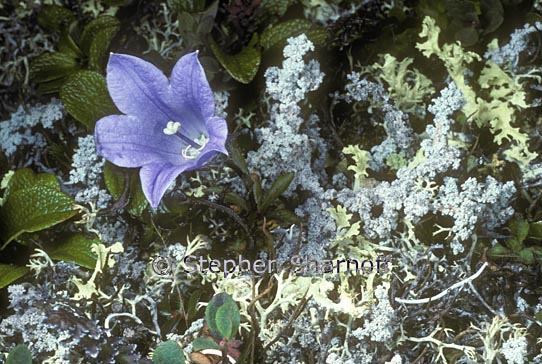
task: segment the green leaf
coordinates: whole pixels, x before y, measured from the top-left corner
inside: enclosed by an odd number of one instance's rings
[[[306,32],[307,37],[317,46],[322,45],[324,44],[328,37],[328,33],[326,29],[326,28],[318,26],[313,28]]]
[[[512,234],[516,237],[519,242],[520,243],[524,241],[527,236],[529,232],[529,223],[526,221],[517,219],[510,222],[510,226]]]
[[[92,40],[89,51],[89,68],[99,72],[103,71],[105,66],[104,61],[111,42],[117,33],[120,27],[120,23],[119,25],[107,27],[97,32]]]
[[[230,75],[239,82],[247,84],[254,78],[258,70],[261,60],[261,53],[255,46],[258,40],[257,34],[254,34],[250,43],[237,54],[231,55],[225,53],[221,51],[217,43],[210,37],[210,46],[213,53],[217,59]]]
[[[80,69],[80,66],[76,59],[67,54],[59,52],[54,52],[50,53],[45,53],[32,60],[30,64],[30,77],[33,81],[38,83],[56,80],[67,77]]]
[[[524,249],[523,249],[519,252],[519,256],[523,263],[529,265],[530,265],[534,264],[535,260],[535,258],[532,250],[528,248]]]
[[[1,289],[9,285],[18,279],[22,277],[27,274],[31,270],[27,267],[23,266],[17,266],[5,264],[0,264],[0,289]]]
[[[197,304],[198,304],[202,294],[202,290],[195,290],[190,296],[189,300],[186,306],[187,306],[186,313],[189,318],[195,316],[197,312]]]
[[[38,93],[43,95],[52,93],[56,93],[60,91],[60,89],[66,80],[65,78],[55,80],[38,84],[37,89]]]
[[[463,27],[455,33],[455,39],[461,42],[462,46],[467,47],[473,46],[473,45],[477,43],[479,38],[478,31],[473,27]]]
[[[202,12],[205,7],[205,0],[171,0],[170,4],[175,12],[179,13],[184,12],[193,13]]]
[[[196,27],[196,20],[194,16],[188,12],[183,11],[179,13],[178,17],[179,23],[179,32],[184,42],[185,38],[189,44],[193,44],[198,42],[198,36],[195,31]]]
[[[211,339],[207,338],[199,337],[192,342],[193,347],[193,351],[199,351],[207,349],[214,349],[221,350],[221,347],[215,342]]]
[[[532,246],[528,248],[534,253],[532,254],[534,254],[540,257],[542,257],[542,247],[540,246]]]
[[[196,23],[198,24],[196,31],[198,35],[203,36],[209,34],[212,30],[214,26],[214,20],[217,14],[219,1],[215,0],[205,10],[193,15]]]
[[[247,164],[245,159],[241,152],[239,147],[237,143],[236,142],[232,142],[227,145],[229,147],[228,149],[231,159],[235,166],[239,168],[241,172],[249,176],[249,172]]]
[[[259,209],[260,209],[260,205],[262,201],[263,197],[263,192],[261,184],[260,178],[257,174],[253,174],[251,175],[251,179],[253,182],[252,190],[254,198],[254,199],[258,208]]]
[[[222,293],[214,296],[209,303],[206,308],[205,313],[205,321],[211,332],[217,334],[218,330],[215,319],[217,311],[222,303],[223,296],[227,294]]]
[[[97,256],[92,250],[92,246],[95,244],[102,244],[99,238],[88,238],[80,233],[75,233],[65,239],[48,252],[48,254],[52,259],[64,261],[74,262],[83,267],[91,269],[95,269]]]
[[[81,42],[80,40],[81,49],[84,54],[90,55],[91,46],[95,39],[98,34],[99,33],[109,29],[110,33],[113,29],[115,34],[119,28],[120,24],[119,20],[112,16],[102,15],[88,23],[85,27],[81,36]],[[112,38],[107,42],[106,49],[109,45],[109,42]],[[102,36],[102,40],[108,39],[106,37]]]
[[[6,189],[4,196],[4,202],[0,209],[0,237],[5,241],[0,250],[23,232],[35,232],[53,226],[74,216],[77,212],[74,208],[74,202],[71,197],[60,191],[60,186],[54,174],[35,174],[31,169],[19,169],[12,177]]]
[[[108,92],[105,78],[101,74],[91,71],[80,71],[70,77],[62,87],[60,91],[60,96],[68,112],[77,120],[86,126],[89,130],[93,130],[96,121],[102,117],[113,114],[118,112],[110,97]]]
[[[231,339],[233,335],[232,331],[233,325],[231,318],[233,314],[233,308],[229,305],[225,304],[218,309],[216,315],[215,319],[217,327],[218,332],[222,338]]]
[[[224,201],[225,203],[235,205],[244,210],[248,210],[248,207],[245,200],[239,195],[235,193],[231,192],[227,192],[224,197]]]
[[[232,338],[239,328],[240,322],[240,317],[239,310],[235,301],[227,293],[221,293],[214,296],[207,306],[205,314],[206,323],[210,330],[216,335],[230,339]]]
[[[261,35],[260,40],[260,44],[265,51],[273,47],[278,46],[283,47],[286,43],[287,39],[305,33],[310,40],[315,44],[321,44],[327,38],[327,32],[324,28],[315,26],[308,20],[304,19],[293,19],[278,24],[265,30]]]
[[[101,3],[103,3],[105,5],[112,7],[121,7],[126,6],[131,4],[131,0],[102,0]]]
[[[6,364],[32,364],[32,358],[31,353],[29,349],[26,345],[22,344],[20,344],[15,347],[9,354],[7,358]]]
[[[82,58],[82,53],[78,45],[77,45],[68,31],[66,31],[61,34],[57,47],[58,45],[59,52],[60,52],[69,56],[75,59]]]
[[[141,216],[141,215],[147,206],[148,202],[143,192],[138,174],[130,171],[128,190],[127,197],[129,202],[126,206],[126,210],[131,214],[135,216]],[[114,199],[118,200],[122,195],[124,191],[126,182],[124,170],[106,161],[104,168],[104,178],[106,186]]]
[[[59,31],[68,26],[71,22],[75,21],[75,16],[72,11],[68,9],[61,6],[55,5],[44,5],[39,12],[37,19],[39,25],[45,29],[51,31]]]
[[[501,0],[481,0],[480,3],[482,14],[481,16],[484,21],[485,25],[484,34],[490,33],[496,30],[503,23],[504,17],[504,9]]]
[[[514,253],[518,253],[520,250],[522,245],[521,242],[516,238],[515,237],[508,239],[506,242],[507,244]]]
[[[218,309],[215,317],[218,332],[221,336],[226,338],[229,340],[233,338],[239,327],[239,323],[240,319],[239,311],[235,302],[227,302]]]
[[[265,212],[272,202],[285,192],[293,180],[295,176],[295,172],[289,172],[281,175],[275,180],[267,193],[260,206],[260,212]]]
[[[158,345],[153,353],[152,360],[154,364],[185,364],[185,359],[183,351],[181,347],[177,342],[173,341],[167,341]]]
[[[508,256],[510,253],[508,249],[502,245],[501,244],[497,244],[491,248],[490,253],[491,256],[496,257]]]
[[[478,21],[477,11],[474,3],[470,1],[458,0],[446,0],[445,4],[446,10],[447,15],[454,20],[459,23],[469,24]]]
[[[530,224],[529,231],[529,235],[533,238],[538,240],[542,240],[542,221],[538,221]]]
[[[296,2],[296,0],[263,0],[260,6],[263,10],[264,14],[278,17],[282,17],[286,12],[288,8]]]
[[[274,210],[270,213],[269,217],[277,220],[283,224],[289,225],[294,224],[298,224],[302,221],[301,220],[295,213],[287,209],[281,208]]]

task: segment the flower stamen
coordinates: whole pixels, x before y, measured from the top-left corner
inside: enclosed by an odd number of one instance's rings
[[[166,135],[174,135],[178,137],[193,148],[200,150],[202,147],[201,143],[195,142],[197,141],[202,138],[201,137],[195,141],[191,139],[185,135],[180,131],[181,127],[181,123],[180,122],[168,121],[166,128],[163,129],[163,133]]]
[[[203,148],[205,147],[209,140],[210,139],[206,135],[202,134],[199,138],[195,139],[195,143],[200,146],[199,147],[195,147],[191,145],[189,145],[185,148],[182,149],[181,153],[184,158],[188,160],[192,160],[196,158],[200,153]]]
[[[167,135],[171,135],[176,134],[179,129],[181,128],[181,124],[180,122],[176,122],[170,121],[167,123],[167,127],[163,129],[163,133]]]

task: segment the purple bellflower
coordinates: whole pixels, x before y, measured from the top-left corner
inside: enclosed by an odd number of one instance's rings
[[[136,57],[122,54],[111,54],[107,67],[107,86],[111,97],[117,107],[124,115],[111,115],[104,117],[97,122],[95,129],[95,139],[98,154],[119,167],[141,167],[140,175],[143,192],[153,208],[157,207],[167,189],[181,172],[199,169],[219,152],[227,154],[225,144],[228,132],[226,121],[214,115],[215,110],[214,97],[197,56],[197,51],[182,57],[173,68],[170,80],[155,66]]]

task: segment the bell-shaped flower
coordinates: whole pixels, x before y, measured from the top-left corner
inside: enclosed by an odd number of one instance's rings
[[[228,132],[226,121],[214,115],[215,109],[214,97],[196,52],[183,56],[173,68],[170,80],[155,66],[137,57],[121,54],[111,54],[107,67],[107,86],[111,97],[117,107],[124,115],[111,115],[104,117],[97,122],[95,129],[95,138],[98,154],[119,167],[141,167],[140,175],[143,192],[153,208],[156,208],[168,188],[180,173],[200,168],[218,153],[227,154],[225,144]]]

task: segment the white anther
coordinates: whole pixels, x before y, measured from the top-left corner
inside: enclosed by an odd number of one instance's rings
[[[208,143],[209,139],[208,137],[202,134],[199,138],[195,139],[195,142],[201,146],[199,148],[195,148],[189,144],[186,148],[182,149],[181,153],[184,158],[188,160],[192,160],[196,158],[200,153],[207,143]]]
[[[176,133],[180,128],[182,123],[178,122],[169,121],[167,124],[167,127],[163,129],[163,133],[167,135],[172,135]]]

